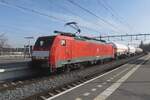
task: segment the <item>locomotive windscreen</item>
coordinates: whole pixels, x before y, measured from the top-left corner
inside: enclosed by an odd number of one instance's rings
[[[55,36],[49,36],[45,37],[39,37],[36,42],[34,47],[36,48],[40,48],[38,49],[43,48],[50,48],[51,47],[54,40]]]

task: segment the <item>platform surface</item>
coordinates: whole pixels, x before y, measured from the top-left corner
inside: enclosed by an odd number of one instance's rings
[[[88,81],[88,82],[81,84],[80,85],[63,92],[48,99],[46,100],[150,100],[150,54],[147,55],[138,59],[137,60],[137,61],[133,63],[129,63],[122,66],[118,68],[106,73],[103,75],[99,76],[94,79]]]
[[[0,58],[0,64],[5,63],[13,63],[18,62],[31,61],[31,58],[25,58],[21,56],[22,57],[3,57],[5,58],[1,57]]]

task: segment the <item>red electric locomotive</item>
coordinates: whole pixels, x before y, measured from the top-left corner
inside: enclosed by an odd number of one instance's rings
[[[88,62],[93,62],[100,61],[106,59],[113,59],[114,57],[115,51],[112,45],[105,42],[104,41],[90,38],[81,36],[76,36],[73,34],[68,33],[60,32],[57,31],[58,34],[53,36],[47,36],[39,37],[36,42],[33,49],[32,58],[32,63],[37,66],[38,65],[40,65],[40,67],[45,66],[46,66],[50,67],[51,71],[54,71],[59,68],[65,68],[74,67],[74,65],[75,65]]]

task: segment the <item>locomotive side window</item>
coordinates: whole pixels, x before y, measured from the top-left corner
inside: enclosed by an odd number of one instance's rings
[[[62,39],[64,40],[61,40],[61,44],[62,46],[66,46],[66,40]]]

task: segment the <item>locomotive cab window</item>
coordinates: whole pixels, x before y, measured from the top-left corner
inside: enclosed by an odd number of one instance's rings
[[[61,40],[61,44],[60,42],[61,46],[66,46],[66,40],[62,39],[64,40]]]
[[[44,48],[50,48],[52,46],[55,36],[48,36],[46,37],[42,37],[38,38],[35,44],[35,47]]]

